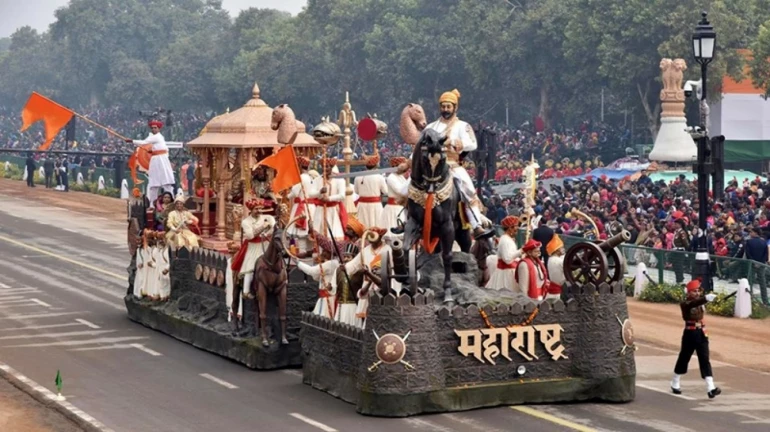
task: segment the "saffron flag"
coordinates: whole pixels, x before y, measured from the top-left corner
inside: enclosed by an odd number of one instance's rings
[[[276,170],[276,174],[271,184],[273,191],[277,193],[289,188],[301,182],[301,175],[299,167],[297,163],[296,156],[292,145],[287,145],[276,153],[264,159],[258,163]]]
[[[41,120],[45,123],[46,141],[40,146],[39,150],[47,150],[55,137],[59,132],[70,120],[73,117],[74,113],[53,101],[35,92],[33,92],[24,107],[21,114],[23,122],[21,132],[25,131],[33,124]]]

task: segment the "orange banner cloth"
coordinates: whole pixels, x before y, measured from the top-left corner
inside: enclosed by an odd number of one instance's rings
[[[260,161],[258,165],[263,165],[274,169],[276,173],[271,185],[274,192],[279,193],[301,182],[301,173],[297,162],[295,153],[292,145],[287,145],[274,154]]]
[[[41,120],[45,123],[46,140],[39,148],[39,150],[47,150],[50,146],[53,140],[62,128],[68,124],[74,113],[53,101],[35,92],[33,92],[24,107],[21,114],[23,122],[21,132],[25,131],[33,124]]]

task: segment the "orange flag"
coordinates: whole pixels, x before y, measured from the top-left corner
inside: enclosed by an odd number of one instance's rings
[[[71,119],[74,113],[53,101],[44,97],[37,93],[33,92],[24,107],[21,114],[23,122],[21,132],[27,130],[30,126],[38,121],[43,120],[45,125],[46,137],[46,141],[40,146],[39,150],[46,150],[59,132]]]
[[[272,182],[272,188],[275,193],[280,192],[293,186],[301,182],[301,175],[299,167],[297,163],[296,156],[292,145],[287,145],[276,153],[263,159],[259,164],[267,166],[276,170],[276,175]]]

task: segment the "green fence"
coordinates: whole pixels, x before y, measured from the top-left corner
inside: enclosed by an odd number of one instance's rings
[[[695,268],[695,252],[656,249],[627,244],[622,244],[619,248],[627,261],[627,276],[635,278],[637,265],[643,262],[646,266],[648,274],[655,283],[682,284],[692,279],[692,275]],[[768,305],[767,286],[767,281],[770,277],[770,266],[752,260],[723,257],[711,255],[712,266],[711,271],[716,292],[733,291],[738,288],[738,279],[746,278],[749,282],[753,295]],[[578,237],[562,236],[563,241],[567,249],[576,243],[587,240]]]

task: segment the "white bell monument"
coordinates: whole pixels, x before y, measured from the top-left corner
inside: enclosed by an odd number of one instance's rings
[[[687,68],[685,61],[681,58],[673,60],[664,57],[660,64],[663,87],[660,94],[662,108],[661,117],[661,125],[655,140],[653,148],[649,155],[650,161],[669,162],[691,162],[696,160],[697,148],[693,139],[687,131],[687,123],[684,111],[686,99],[683,88],[683,73]]]

